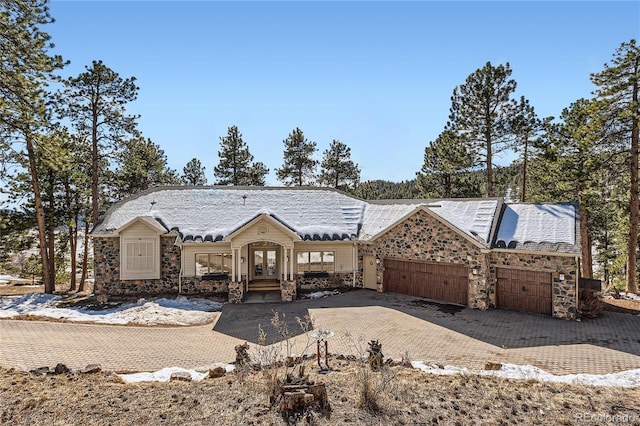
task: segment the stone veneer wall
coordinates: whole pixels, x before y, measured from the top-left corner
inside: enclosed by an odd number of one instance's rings
[[[94,251],[95,293],[113,295],[128,295],[147,294],[178,293],[178,281],[180,270],[180,249],[174,244],[176,236],[160,236],[160,268],[160,279],[126,280],[120,280],[120,237],[93,237]]]
[[[161,279],[129,280],[120,280],[120,237],[94,237],[93,243],[94,249],[95,289],[96,294],[120,295],[157,294],[178,293],[179,287],[180,259],[180,248],[174,245],[175,236],[161,236]],[[230,278],[219,280],[203,280],[199,277],[182,277],[182,294],[197,294],[228,293],[229,289]]]
[[[468,307],[486,309],[490,307],[491,289],[488,283],[488,262],[485,254],[479,248],[457,232],[424,211],[419,211],[381,236],[372,244],[363,244],[359,246],[358,260],[360,274],[363,270],[363,255],[373,255],[380,259],[391,258],[402,260],[408,260],[462,264],[469,267]],[[384,287],[383,276],[383,262],[377,265],[378,287],[379,291],[383,291]],[[478,269],[476,276],[472,272],[472,268]]]
[[[306,291],[327,290],[350,286],[353,284],[353,273],[332,273],[327,277],[305,277],[304,274],[296,274],[295,278],[298,290]]]
[[[552,313],[555,318],[575,319],[577,314],[577,273],[578,265],[575,257],[559,256],[544,254],[513,253],[497,251],[493,251],[490,257],[491,268],[490,285],[495,289],[496,282],[495,267],[505,267],[552,272],[553,276]],[[559,280],[559,274],[563,274],[565,279],[562,281]],[[491,303],[496,304],[495,293]]]
[[[230,278],[215,280],[203,280],[199,277],[182,277],[182,294],[217,294],[228,293],[229,289]]]

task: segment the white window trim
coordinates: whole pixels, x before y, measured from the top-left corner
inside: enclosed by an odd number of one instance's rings
[[[120,237],[120,279],[123,280],[160,279],[160,240],[159,236],[154,237]],[[126,249],[128,243],[140,243],[143,242],[152,243],[152,250],[153,268],[143,271],[132,271],[127,268],[127,253]]]
[[[300,272],[299,265],[297,260],[300,253],[306,253],[317,252],[321,253],[321,263],[324,268],[325,263],[324,260],[324,253],[332,253],[334,259],[332,263],[333,263],[333,271],[312,271],[315,272],[320,272],[335,273],[336,269],[336,250],[297,250],[295,259],[296,259],[295,269],[297,274],[302,274],[308,272],[313,272],[311,271],[306,271]]]
[[[208,252],[198,252],[194,253],[194,277],[201,277],[204,275],[198,273],[198,269],[197,256],[201,255],[205,255],[209,256],[213,255],[216,256],[220,256],[225,255],[229,257],[229,269],[227,272],[218,272],[220,273],[226,273],[230,275],[232,274],[233,266],[233,258],[231,252],[223,251]],[[217,271],[212,273],[214,274],[218,273]]]

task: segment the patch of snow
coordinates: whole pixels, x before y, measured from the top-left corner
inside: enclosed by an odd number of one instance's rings
[[[146,372],[118,375],[127,383],[150,382],[169,382],[172,374],[178,372],[185,372],[190,374],[193,381],[200,381],[207,377],[209,373],[204,373],[177,367],[170,367],[154,372]]]
[[[193,381],[200,381],[206,378],[209,374],[208,372],[209,368],[224,367],[226,372],[230,372],[236,369],[234,365],[223,363],[216,363],[209,366],[196,369],[186,369],[178,367],[169,367],[153,372],[144,372],[128,374],[117,374],[121,379],[127,383],[150,382],[169,382],[172,374],[178,372],[190,374]]]
[[[634,294],[635,293],[620,292],[620,298],[622,299],[629,300],[640,301],[640,295]]]
[[[464,368],[449,366],[440,367],[436,365],[428,365],[421,361],[411,361],[412,366],[425,372],[438,375],[473,374],[484,376],[490,376],[513,379],[533,379],[544,382],[575,384],[594,386],[621,387],[630,388],[640,387],[640,369],[629,370],[620,372],[600,375],[588,374],[579,374],[555,375],[533,366],[528,365],[503,364],[499,370],[479,371],[475,371]]]
[[[317,299],[326,297],[334,295],[340,294],[340,292],[336,290],[332,290],[334,291],[324,291],[314,292],[307,295],[311,299]]]
[[[177,325],[182,326],[202,324],[210,322],[222,307],[222,303],[203,299],[180,297],[173,299],[164,298],[151,301],[142,299],[135,303],[126,304],[102,310],[92,310],[80,307],[72,307],[58,308],[57,305],[61,300],[60,296],[35,293],[23,296],[0,298],[0,318],[9,318],[21,315],[40,316],[67,320],[77,322],[88,322],[106,324],[169,325]]]

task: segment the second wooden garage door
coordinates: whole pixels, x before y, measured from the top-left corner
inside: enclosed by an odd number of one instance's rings
[[[384,259],[384,285],[385,291],[400,293],[451,303],[468,305],[468,270],[466,266],[441,263],[432,263]]]
[[[497,281],[496,285],[497,301],[497,306],[524,311],[547,314],[552,314],[552,274],[548,272],[531,271],[515,269],[496,268],[496,273]]]

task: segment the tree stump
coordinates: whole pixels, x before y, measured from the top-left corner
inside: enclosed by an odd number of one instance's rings
[[[372,340],[368,343],[370,348],[368,350],[369,354],[368,359],[368,363],[372,371],[380,371],[383,365],[384,357],[381,350],[381,344],[376,340]]]
[[[236,359],[235,364],[240,367],[250,365],[251,361],[249,354],[248,355],[249,346],[247,342],[243,343],[245,344],[235,346],[236,355]]]
[[[304,414],[309,408],[328,414],[331,410],[325,385],[321,383],[317,384],[309,380],[308,376],[304,375],[304,368],[300,368],[299,377],[295,377],[291,374],[287,374],[284,382],[281,386],[281,395],[282,397],[280,407],[281,414],[286,418],[298,418]]]

